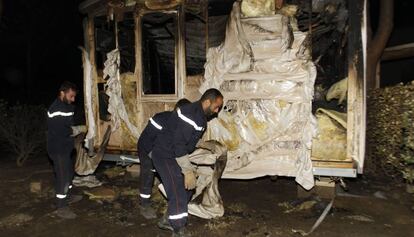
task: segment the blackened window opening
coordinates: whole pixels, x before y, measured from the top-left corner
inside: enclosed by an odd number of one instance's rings
[[[176,83],[175,72],[175,63],[176,51],[175,49],[177,37],[177,18],[176,14],[156,13],[150,13],[142,16],[142,47],[143,93],[147,95],[150,94],[175,94],[175,87]]]
[[[135,68],[135,30],[134,15],[132,11],[125,13],[122,21],[118,22],[118,47],[120,51],[120,73],[130,72],[134,72]]]

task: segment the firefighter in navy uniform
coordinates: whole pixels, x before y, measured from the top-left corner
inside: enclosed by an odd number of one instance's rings
[[[171,111],[160,112],[156,114],[151,118],[141,134],[137,146],[138,150],[138,154],[140,161],[141,166],[140,175],[140,213],[147,219],[151,219],[156,218],[156,213],[151,204],[150,200],[154,179],[154,172],[155,172],[152,161],[150,157],[150,154],[153,148],[157,135],[161,133],[162,129],[166,126],[167,121],[173,112]],[[175,106],[174,111],[178,108],[186,104],[192,103],[186,99],[182,99],[177,102]]]
[[[192,192],[196,184],[196,175],[193,166],[189,160],[189,154],[193,152],[195,148],[206,128],[208,118],[218,113],[223,103],[223,95],[216,89],[209,89],[204,93],[199,101],[183,106],[178,109],[171,115],[165,127],[157,138],[152,153],[152,160],[157,171],[160,176],[166,192],[168,201],[168,207],[167,214],[158,222],[158,226],[162,229],[173,230],[173,236],[190,236],[185,227],[187,222],[188,212],[188,203],[191,198]]]
[[[76,94],[77,92],[76,85],[70,82],[64,82],[60,87],[58,96],[48,109],[47,114],[47,125],[48,129],[47,134],[47,149],[49,156],[53,162],[53,166],[55,175],[55,182],[56,202],[57,208],[56,213],[60,218],[72,219],[76,217],[76,214],[68,208],[67,204],[79,201],[83,197],[76,195],[69,196],[69,191],[72,187],[72,180],[74,176],[74,165],[71,158],[71,154],[74,147],[74,133],[72,129],[73,123],[74,107],[72,104],[75,100]]]

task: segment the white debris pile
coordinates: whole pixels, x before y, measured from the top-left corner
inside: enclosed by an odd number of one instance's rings
[[[299,184],[308,189],[312,188],[314,184],[311,159],[310,160],[312,139],[316,134],[316,121],[312,114],[311,102],[313,97],[316,68],[310,59],[306,44],[307,40],[306,33],[290,30],[298,28],[291,26],[287,16],[279,14],[247,18],[241,13],[240,2],[235,2],[227,25],[225,41],[218,47],[209,49],[205,71],[205,80],[200,88],[200,93],[211,87],[220,89],[225,97],[225,104],[217,119],[210,121],[208,137],[226,145],[229,151],[227,165],[222,178],[248,179],[268,175],[294,176]]]

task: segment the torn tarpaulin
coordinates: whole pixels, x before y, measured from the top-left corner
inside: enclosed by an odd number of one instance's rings
[[[218,47],[209,49],[205,69],[204,82],[200,88],[200,93],[211,87],[221,89],[225,99],[224,108],[217,118],[209,123],[209,139],[214,139],[226,145],[229,150],[227,165],[222,178],[248,179],[268,175],[295,176],[297,182],[306,189],[312,188],[314,184],[312,169],[312,163],[310,158],[312,139],[316,134],[316,121],[312,113],[312,102],[316,72],[314,64],[309,60],[310,56],[305,44],[306,33],[298,31],[289,32],[288,17],[280,14],[263,17],[243,18],[240,11],[240,2],[235,2],[227,25],[225,41]]]

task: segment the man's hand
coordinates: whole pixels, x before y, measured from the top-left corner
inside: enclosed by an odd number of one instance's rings
[[[184,180],[185,188],[188,190],[194,189],[196,185],[196,178],[195,169],[193,165],[191,163],[188,155],[184,155],[184,156],[176,158],[176,160],[181,169],[182,172],[184,176]]]
[[[192,171],[188,171],[184,173],[184,181],[185,187],[188,191],[189,190],[195,189],[196,185],[196,176],[194,172]]]

